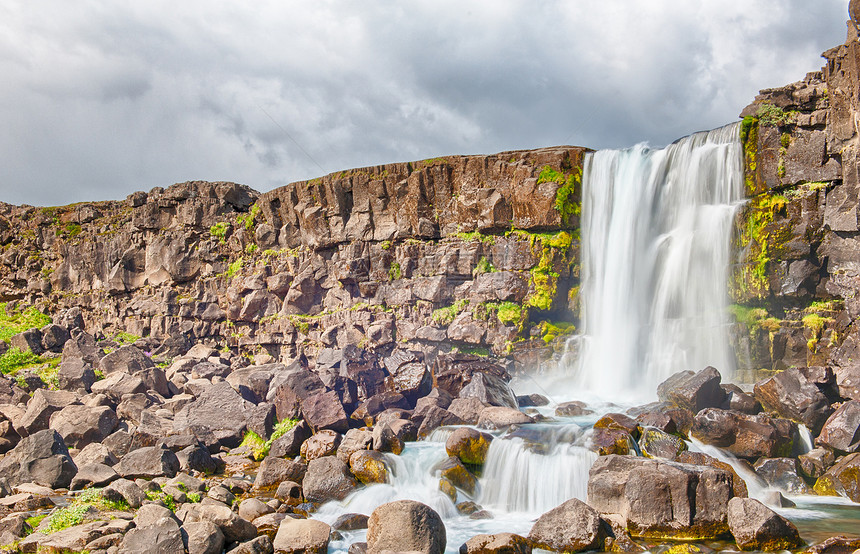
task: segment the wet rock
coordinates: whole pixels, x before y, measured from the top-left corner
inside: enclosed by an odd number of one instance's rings
[[[645,537],[670,537],[678,539],[695,539],[714,538],[727,531],[725,506],[732,494],[732,474],[719,469],[625,456],[611,455],[598,458],[591,467],[588,485],[588,503],[601,513],[614,513],[626,518],[631,535]]]
[[[380,483],[384,483],[388,482],[388,469],[386,465],[384,455],[376,451],[361,450],[353,453],[349,459],[349,468],[353,475],[361,482],[365,484]]]
[[[110,408],[105,406],[99,407],[92,407],[80,405],[70,405],[52,414],[50,418],[50,427],[58,432],[62,437],[67,446],[80,449],[92,443],[99,443],[112,433],[118,424],[117,414]]]
[[[612,429],[624,431],[630,435],[635,439],[638,439],[640,431],[638,422],[634,419],[624,414],[614,413],[608,413],[600,418],[594,425],[594,429]]]
[[[774,376],[756,384],[754,391],[755,397],[765,409],[784,418],[793,420],[806,425],[814,434],[818,434],[825,422],[832,412],[828,400],[815,384],[810,383],[800,371],[794,368],[789,368]]]
[[[308,463],[307,471],[302,482],[302,486],[305,498],[308,502],[321,503],[330,500],[342,500],[358,486],[346,464],[333,455],[312,460]]]
[[[756,500],[748,498],[732,498],[728,504],[728,524],[739,548],[746,551],[750,550],[765,551],[794,550],[804,545],[795,526],[790,522]]]
[[[462,490],[471,496],[475,493],[478,483],[476,478],[463,464],[457,457],[449,456],[448,458],[437,463],[432,469],[433,473],[438,473],[443,480],[446,480],[455,487]]]
[[[632,436],[625,431],[618,429],[604,429],[595,429],[588,444],[589,449],[601,456],[605,456],[613,454],[624,455],[635,453],[635,448],[636,442]]]
[[[820,543],[810,547],[805,551],[810,554],[848,554],[860,550],[860,538],[850,538],[844,535],[839,535],[827,539]]]
[[[796,459],[792,458],[762,458],[757,461],[754,466],[756,473],[766,481],[771,486],[779,489],[791,494],[809,494],[811,490],[799,474],[799,465]]]
[[[476,425],[482,411],[487,406],[477,398],[472,397],[468,398],[455,398],[446,409],[449,413],[453,414],[466,424],[472,425]]]
[[[410,407],[410,403],[403,395],[398,392],[387,391],[375,395],[366,400],[359,405],[349,418],[362,421],[368,426],[373,425],[376,417],[387,410],[396,409],[408,410]]]
[[[778,457],[790,455],[797,436],[796,426],[787,420],[773,419],[762,414],[754,416],[712,408],[708,408],[698,413],[695,418],[691,435],[705,443],[726,449],[736,456],[753,459],[761,457]]]
[[[571,401],[559,404],[556,408],[555,413],[556,416],[565,417],[574,417],[592,414],[594,412],[588,408],[584,402],[578,401]]]
[[[852,453],[860,450],[860,401],[853,400],[843,403],[826,421],[820,433],[815,443],[843,453]]]
[[[373,441],[373,435],[372,431],[365,429],[350,429],[344,436],[337,449],[336,455],[342,461],[349,463],[350,456],[354,453],[361,450],[368,450],[372,449]]]
[[[329,525],[317,520],[299,520],[286,518],[280,526],[273,542],[274,552],[279,553],[324,554],[327,552],[331,529]]]
[[[354,530],[367,529],[369,517],[363,514],[347,513],[338,517],[332,525],[332,530],[343,531],[350,531]]]
[[[435,406],[431,406],[424,415],[421,421],[417,434],[419,439],[427,438],[436,429],[441,426],[448,425],[459,425],[465,423],[460,418],[447,410],[442,409]]]
[[[478,419],[477,426],[484,429],[494,430],[501,429],[513,425],[533,423],[534,419],[516,409],[506,407],[490,406],[482,410]]]
[[[464,464],[479,465],[483,465],[485,461],[493,436],[468,427],[463,427],[455,430],[447,440],[445,445],[448,455],[458,457]]]
[[[392,355],[385,359],[384,363],[390,375],[385,380],[386,385],[390,390],[402,394],[412,406],[420,398],[426,396],[431,390],[433,386],[432,375],[423,361],[423,355],[419,352],[410,352],[396,351]]]
[[[745,482],[730,464],[721,461],[704,453],[699,452],[683,451],[676,457],[675,461],[681,463],[702,466],[709,466],[729,472],[733,478],[733,488],[734,496],[739,497],[748,497],[748,490]]]
[[[720,387],[721,375],[714,367],[708,367],[698,372],[688,371],[675,374],[659,385],[657,390],[658,398],[662,401],[671,403],[696,413],[703,409],[721,406],[726,398],[726,392]]]
[[[539,517],[527,537],[534,547],[557,552],[578,552],[598,549],[602,546],[605,535],[598,512],[578,499],[571,499]]]
[[[506,382],[510,380],[510,375],[503,367],[481,357],[468,354],[456,353],[440,354],[435,360],[433,372],[434,386],[446,391],[453,397],[460,397],[460,392],[472,379],[475,374],[483,373],[500,379]]]
[[[822,448],[815,448],[809,452],[798,456],[797,460],[800,466],[801,471],[807,478],[816,479],[822,476],[835,462],[835,457],[832,451]]]
[[[670,460],[674,460],[680,452],[687,450],[686,444],[681,438],[667,433],[655,428],[647,427],[641,430],[640,437],[638,443],[642,455],[649,458],[660,458]]]
[[[271,489],[276,487],[281,483],[286,481],[293,482],[302,482],[308,468],[306,464],[297,460],[289,460],[275,457],[270,455],[264,459],[258,469],[257,475],[253,486],[255,490],[259,491]]]
[[[6,478],[9,483],[20,483],[33,482],[51,488],[67,488],[77,471],[76,467],[61,436],[55,430],[47,429],[33,434],[21,440],[16,447],[6,454],[0,463],[0,479]]]
[[[429,507],[421,503],[409,500],[400,500],[385,504],[375,509],[368,520],[367,549],[368,554],[378,554],[384,551],[397,551],[401,552],[416,551],[432,554],[444,554],[447,538],[445,526],[437,513]]]
[[[387,422],[381,422],[374,426],[372,433],[372,449],[379,452],[390,452],[398,456],[403,451],[403,443],[397,435],[391,428]]]
[[[844,496],[855,502],[860,502],[860,479],[857,478],[860,473],[860,453],[853,453],[842,458],[823,475],[817,480],[814,486],[815,492],[820,495]]]
[[[504,380],[491,374],[479,373],[475,373],[470,381],[459,391],[459,398],[476,398],[486,405],[507,407],[513,409],[518,409],[518,404],[513,393]]]
[[[476,535],[459,547],[459,554],[531,554],[532,550],[532,546],[530,542],[527,538],[511,533],[500,533],[490,535],[486,534]]]

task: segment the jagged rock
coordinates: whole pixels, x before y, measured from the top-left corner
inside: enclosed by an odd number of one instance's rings
[[[700,452],[683,451],[678,455],[674,461],[685,464],[704,466],[709,466],[729,472],[733,478],[733,488],[734,496],[739,497],[748,497],[748,490],[745,482],[731,465],[708,455]]]
[[[274,552],[272,543],[270,537],[263,535],[241,544],[227,553],[228,554],[271,554]]]
[[[639,423],[632,418],[624,414],[614,413],[608,413],[600,418],[593,426],[594,429],[607,429],[624,431],[634,438],[638,438],[640,434],[640,430]]]
[[[476,398],[486,405],[508,407],[514,409],[518,409],[518,404],[513,393],[507,385],[505,381],[492,375],[481,373],[475,373],[469,382],[460,390],[459,397],[464,398],[472,397]]]
[[[115,373],[101,380],[95,382],[91,387],[91,392],[95,394],[104,394],[118,403],[125,394],[146,393],[147,389],[146,385],[141,378],[127,374],[123,372],[115,372]]]
[[[635,452],[636,441],[630,434],[623,430],[617,429],[597,428],[593,433],[588,445],[589,449],[601,456],[606,456],[612,454],[627,455]]]
[[[158,477],[174,477],[180,469],[180,464],[176,455],[170,450],[154,446],[139,448],[125,455],[114,468],[119,475],[125,478],[132,479],[141,478],[150,479]]]
[[[605,534],[601,524],[600,513],[581,501],[574,498],[549,511],[538,518],[527,537],[533,546],[547,550],[559,552],[578,552],[590,550],[596,550],[602,545]]]
[[[131,480],[120,478],[110,483],[107,487],[103,489],[102,494],[105,499],[113,501],[118,501],[122,500],[128,503],[130,507],[135,509],[140,507],[147,498],[144,492]]]
[[[419,419],[418,439],[422,439],[428,437],[437,428],[444,425],[459,425],[465,423],[461,419],[449,411],[433,406]]]
[[[379,422],[374,427],[372,433],[372,449],[379,452],[390,452],[398,456],[403,451],[403,444],[401,440],[391,428],[387,422]]]
[[[344,436],[337,449],[336,454],[338,458],[345,463],[349,463],[349,460],[352,454],[361,450],[368,450],[372,449],[373,443],[373,432],[366,429],[350,429]]]
[[[514,425],[520,424],[533,423],[534,419],[514,408],[491,406],[482,410],[478,419],[477,426],[481,428],[493,430],[500,429]]]
[[[342,440],[342,436],[338,432],[330,430],[322,430],[312,436],[303,443],[300,450],[301,456],[307,461],[326,456],[334,455],[338,449]]]
[[[328,429],[340,432],[346,432],[349,428],[348,418],[343,406],[336,392],[331,391],[314,394],[307,397],[302,401],[302,412],[305,420],[315,432],[324,429]]]
[[[375,509],[368,520],[367,543],[367,553],[376,554],[386,551],[397,551],[401,552],[416,551],[432,554],[442,554],[445,550],[447,538],[445,526],[437,513],[429,507],[419,502],[408,500],[400,500],[381,505]]]
[[[224,535],[219,527],[213,523],[208,521],[195,522],[187,523],[182,526],[188,537],[184,539],[187,547],[188,554],[219,554],[224,551],[225,539]]]
[[[755,415],[761,412],[762,407],[758,400],[753,396],[745,392],[737,386],[733,384],[722,384],[721,386],[726,393],[727,397],[722,407],[731,410],[751,415]]]
[[[368,524],[369,516],[353,513],[348,513],[339,516],[331,526],[333,530],[340,531],[346,531],[366,529]]]
[[[227,543],[244,541],[252,539],[257,535],[256,528],[253,524],[240,517],[225,505],[200,503],[196,504],[183,504],[184,513],[177,512],[177,516],[182,519],[183,525],[196,522],[209,521],[221,529]]]
[[[312,432],[306,422],[300,421],[299,423],[273,442],[270,448],[270,456],[277,457],[294,457],[300,454],[300,449],[303,443],[312,436]]]
[[[474,397],[468,398],[459,398],[453,399],[447,409],[447,411],[461,419],[465,423],[471,425],[477,424],[480,415],[486,405],[478,399]]]
[[[720,407],[726,399],[726,392],[720,387],[721,375],[714,367],[708,367],[698,372],[688,371],[677,373],[659,385],[657,391],[658,397],[661,401],[670,402],[682,408],[688,409],[695,413],[705,408]]]
[[[729,528],[739,548],[745,551],[749,550],[766,551],[792,550],[796,549],[804,544],[795,526],[790,522],[777,514],[756,500],[748,498],[732,498],[728,503],[728,522]]]
[[[78,490],[89,487],[103,487],[120,477],[113,468],[104,464],[94,463],[89,464],[79,465],[78,470],[70,485],[70,490]]]
[[[310,502],[320,503],[330,500],[342,500],[358,486],[346,464],[333,455],[312,460],[308,463],[307,470],[302,483],[305,499]]]
[[[506,382],[510,380],[510,376],[506,370],[499,365],[477,356],[459,353],[441,354],[436,358],[433,371],[434,386],[444,390],[454,397],[458,397],[463,387],[467,385],[476,373],[484,373],[499,378]]]
[[[811,491],[803,479],[799,474],[799,465],[797,460],[793,458],[761,458],[755,463],[754,468],[757,474],[761,477],[771,486],[792,494],[809,494]]]
[[[814,486],[815,492],[820,495],[844,496],[855,502],[860,502],[860,480],[857,479],[857,475],[860,474],[860,453],[853,453],[842,458],[817,480]]]
[[[64,345],[70,338],[70,332],[64,327],[53,323],[40,328],[42,346],[45,351],[56,352],[61,352]]]
[[[254,485],[254,490],[265,490],[273,488],[285,481],[298,482],[302,482],[308,469],[308,465],[296,460],[288,460],[274,457],[270,455],[263,460],[258,470]]]
[[[700,411],[695,418],[691,435],[705,443],[724,448],[736,456],[748,458],[787,456],[791,454],[794,442],[797,438],[797,429],[789,420],[773,419],[762,414],[754,416],[712,408]]]
[[[439,462],[433,466],[432,471],[439,474],[442,479],[447,481],[455,487],[464,491],[471,496],[475,493],[478,483],[477,479],[463,464],[458,457],[449,456],[449,457]]]
[[[284,481],[279,484],[275,493],[275,498],[289,505],[295,505],[302,502],[302,494],[301,487],[298,483],[291,481]]]
[[[28,402],[26,411],[19,424],[19,434],[23,434],[22,436],[35,433],[49,428],[50,419],[52,414],[62,409],[70,404],[78,403],[77,395],[73,393],[65,391],[53,391],[42,389],[38,389],[33,395],[32,399]]]
[[[327,552],[331,527],[322,521],[314,520],[298,520],[287,518],[280,526],[273,542],[274,552],[279,553],[323,554]]]
[[[117,414],[110,408],[105,406],[97,407],[92,407],[80,405],[69,405],[51,415],[50,420],[50,427],[58,432],[62,437],[66,445],[70,447],[80,449],[92,443],[99,443],[112,433],[118,424]]]
[[[42,346],[42,338],[40,330],[35,327],[12,336],[9,341],[10,346],[24,352],[31,352],[37,355],[41,354],[45,351]]]
[[[367,425],[373,425],[375,417],[389,409],[399,409],[408,410],[410,407],[409,401],[403,395],[398,392],[387,391],[374,395],[363,402],[355,409],[349,418],[363,421]]]
[[[88,392],[97,379],[91,366],[79,358],[71,358],[62,360],[59,366],[57,376],[58,388],[68,391],[78,391],[82,390]]]
[[[176,415],[174,421],[174,429],[177,434],[183,434],[193,427],[208,428],[222,445],[232,448],[237,447],[242,441],[247,424],[247,420],[253,409],[253,404],[242,398],[226,381],[212,385],[194,401],[183,407]]]
[[[143,554],[153,552],[181,552],[185,549],[179,524],[173,518],[164,517],[146,527],[137,527],[126,533],[120,546],[119,552],[134,554]]]
[[[816,479],[822,476],[835,462],[835,457],[832,451],[822,448],[816,448],[806,453],[798,456],[797,460],[800,466],[801,472],[808,478]]]
[[[697,466],[625,456],[609,455],[595,461],[590,471],[588,486],[588,504],[602,513],[614,513],[626,518],[631,535],[645,537],[669,537],[677,539],[697,539],[714,538],[727,531],[726,516],[726,504],[732,496],[732,476],[729,472],[709,467]]]
[[[101,358],[98,364],[98,368],[107,376],[115,372],[123,372],[132,375],[139,371],[155,366],[150,357],[146,356],[140,349],[132,345],[123,346]]]
[[[782,417],[805,424],[813,434],[818,434],[825,422],[832,412],[828,400],[815,384],[810,383],[800,371],[794,368],[789,368],[778,374],[755,385],[755,397],[765,409]]]
[[[670,460],[674,460],[680,452],[687,450],[686,443],[679,437],[664,432],[658,429],[650,427],[646,427],[641,430],[638,445],[643,456],[650,458],[660,458]]]
[[[489,446],[493,439],[492,435],[478,431],[468,427],[463,427],[455,430],[449,437],[446,442],[445,447],[449,456],[454,456],[460,459],[464,464],[481,465],[485,462]]]
[[[845,453],[852,453],[860,450],[860,401],[850,400],[839,407],[825,422],[816,440],[817,444]]]
[[[6,478],[10,483],[20,483],[33,482],[51,488],[67,488],[77,471],[76,467],[61,436],[55,430],[47,429],[35,433],[22,439],[17,446],[7,453],[0,463],[0,479]]]

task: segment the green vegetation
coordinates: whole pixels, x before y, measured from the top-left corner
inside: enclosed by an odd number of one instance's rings
[[[176,511],[176,504],[174,498],[169,494],[165,492],[161,491],[145,491],[146,497],[150,500],[156,502],[160,502],[167,508],[172,511]]]
[[[274,441],[281,437],[298,424],[298,420],[292,419],[286,419],[277,423],[270,438],[267,440],[263,439],[260,435],[253,431],[246,432],[240,447],[247,447],[251,452],[252,457],[259,462],[267,456]]]
[[[779,257],[783,246],[790,239],[791,229],[787,226],[779,226],[773,225],[776,216],[785,210],[788,199],[781,194],[765,193],[752,198],[745,208],[746,224],[742,226],[739,238],[739,248],[748,250],[747,262],[735,276],[735,288],[756,298],[763,298],[767,293],[769,284],[767,275],[771,259]]]
[[[82,228],[80,224],[71,222],[62,227],[58,227],[55,231],[55,235],[59,237],[64,236],[68,238],[73,238],[77,236],[82,232]]]
[[[745,178],[745,182],[748,195],[755,195],[757,188],[757,182],[756,177],[759,121],[756,117],[748,116],[742,120],[740,135],[744,150]]]
[[[17,308],[10,307],[8,303],[0,303],[0,340],[8,342],[12,336],[19,333],[32,328],[40,328],[51,323],[51,318],[37,310],[35,307]]]
[[[116,342],[121,345],[130,345],[141,339],[142,337],[127,332],[121,331],[114,334],[112,338]]]
[[[226,240],[226,236],[229,226],[227,222],[220,222],[215,224],[210,227],[210,233],[212,237],[218,239],[219,244],[225,244]]]
[[[22,351],[16,347],[12,347],[0,357],[0,370],[3,374],[10,375],[15,373],[19,370],[24,368],[31,367],[42,362],[41,358],[29,351]]]
[[[476,276],[480,274],[496,272],[497,270],[493,265],[486,257],[482,256],[473,271],[473,276]]]
[[[760,105],[757,111],[756,115],[761,125],[770,126],[782,126],[794,123],[798,114],[798,111],[786,111],[773,104],[767,102]]]
[[[539,324],[543,342],[548,344],[557,338],[562,336],[569,335],[575,332],[575,327],[572,323],[564,322],[554,322],[544,321]]]
[[[384,240],[386,241],[382,241],[381,245],[382,250],[386,250],[386,251],[390,249],[393,243],[389,240]]]
[[[50,534],[82,523],[86,518],[91,506],[101,511],[128,511],[130,506],[124,501],[109,501],[102,496],[100,488],[91,488],[80,493],[72,500],[68,506],[58,509],[49,515],[45,533]],[[31,524],[34,528],[39,523],[34,519],[35,525]]]
[[[462,240],[467,241],[473,241],[480,242],[484,244],[492,245],[495,244],[495,236],[482,234],[481,232],[476,230],[472,232],[459,232],[451,235]]]
[[[566,223],[572,215],[580,215],[581,211],[581,204],[575,201],[581,188],[582,172],[581,168],[576,168],[573,172],[569,173],[557,171],[547,165],[542,168],[536,183],[553,182],[561,185],[556,194],[554,205],[561,217],[562,222]]]
[[[201,496],[199,492],[191,491],[193,492],[187,492],[186,495],[188,502],[193,503],[199,503],[201,500]]]
[[[437,309],[432,312],[431,317],[435,324],[444,325],[448,325],[464,310],[469,303],[469,299],[460,299],[450,306]]]
[[[519,324],[523,318],[523,306],[514,302],[506,301],[500,303],[497,312],[497,317],[501,323],[508,325]]]
[[[249,255],[253,255],[259,248],[260,247],[256,244],[248,244],[245,249],[245,253]]]
[[[402,275],[401,267],[398,262],[392,262],[389,268],[388,277],[389,275],[389,280],[393,281],[401,279]]]
[[[248,213],[243,215],[238,215],[236,220],[238,225],[245,227],[245,229],[249,231],[255,228],[257,216],[261,213],[261,206],[255,203],[251,207]]]
[[[232,278],[236,275],[242,270],[244,263],[243,257],[239,257],[233,262],[229,264],[225,274],[226,274],[227,278]]]

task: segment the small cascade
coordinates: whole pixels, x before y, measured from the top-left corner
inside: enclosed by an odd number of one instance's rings
[[[528,434],[495,440],[491,443],[480,484],[481,492],[478,503],[491,511],[514,512],[541,514],[572,498],[586,499],[586,488],[589,470],[597,455],[583,446],[585,434],[579,426],[571,424],[562,426],[530,426]]]
[[[624,394],[631,400],[641,400],[652,393],[660,382],[677,371],[715,366],[729,379],[735,365],[729,348],[726,306],[731,227],[743,193],[742,150],[737,123],[713,131],[694,134],[663,149],[651,149],[642,144],[628,150],[600,151],[586,157],[583,178],[582,262],[583,276],[581,291],[583,328],[572,391],[588,391],[613,400]]]

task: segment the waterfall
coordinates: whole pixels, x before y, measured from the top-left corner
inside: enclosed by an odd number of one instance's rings
[[[586,158],[583,171],[582,264],[583,271],[581,293],[583,326],[573,382],[576,391],[589,391],[606,398],[637,400],[653,395],[657,385],[675,372],[690,369],[697,371],[712,364],[728,379],[735,369],[729,346],[726,306],[731,227],[743,194],[743,165],[738,123],[715,130],[694,134],[660,150],[641,145],[625,150],[597,151]]]

